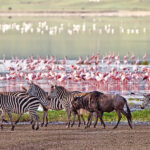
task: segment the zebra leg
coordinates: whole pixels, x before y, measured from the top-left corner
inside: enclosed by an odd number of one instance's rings
[[[48,123],[48,110],[44,113],[46,113],[46,122],[45,127],[47,127]]]
[[[12,126],[11,131],[14,131],[15,125],[13,123],[12,116],[11,112],[7,112],[10,119],[11,123]]]
[[[0,122],[1,130],[3,130],[3,122],[4,118],[3,120],[4,114],[4,113],[2,109],[0,111]]]
[[[36,113],[35,119],[36,118],[37,125],[36,130],[40,129],[39,128],[39,117]]]
[[[73,127],[75,120],[76,114],[73,110],[73,120],[71,126],[72,127]]]
[[[46,113],[47,112],[43,111],[43,118],[42,116],[43,122],[41,123],[41,127],[43,127],[45,119],[45,115]]]
[[[29,111],[31,118],[32,129],[34,130],[35,128],[35,122],[36,118],[35,117],[36,115],[31,111]]]
[[[70,119],[71,113],[70,109],[67,109],[68,122],[66,128],[69,128],[70,126]]]
[[[21,113],[15,123],[16,125],[18,123],[22,115]]]

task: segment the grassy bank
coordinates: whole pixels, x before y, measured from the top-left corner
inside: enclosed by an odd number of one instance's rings
[[[67,121],[67,116],[65,111],[49,111],[48,114],[49,123],[50,122],[65,121],[63,122]],[[150,110],[144,109],[146,110],[137,111],[133,112],[132,115],[133,121],[150,121]],[[117,121],[118,118],[115,112],[110,112],[112,113],[104,113],[103,119],[105,120],[103,121],[109,121],[109,122],[113,121]],[[26,121],[30,121],[30,117],[29,114],[24,114],[21,118],[20,122],[21,120],[21,122]],[[40,117],[40,121],[42,121],[42,112],[38,112],[38,114]],[[13,114],[13,120],[16,120],[18,116],[18,115]],[[123,115],[122,121],[126,121],[126,119]],[[7,115],[5,118],[5,119],[9,120]],[[87,115],[83,116],[86,118],[84,119],[87,119]],[[77,116],[76,119],[77,121]]]
[[[0,0],[0,11],[109,11],[128,10],[150,10],[150,1],[148,0],[128,0],[124,1],[120,0],[101,0],[98,2],[91,2],[88,0],[31,0],[12,0],[14,1],[10,0],[4,1],[5,0]]]

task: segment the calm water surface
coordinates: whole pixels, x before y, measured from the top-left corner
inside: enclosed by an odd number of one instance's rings
[[[30,55],[39,56],[54,55],[60,58],[67,56],[71,59],[76,59],[79,55],[84,56],[99,52],[102,55],[109,53],[113,53],[118,54],[118,53],[122,56],[129,52],[131,55],[134,54],[138,57],[142,57],[146,51],[149,57],[150,51],[150,25],[149,27],[150,17],[121,17],[123,18],[115,17],[52,17],[44,17],[40,18],[36,17],[35,18],[31,17],[12,17],[14,18],[0,17],[0,42],[1,40],[0,49],[0,57],[4,54],[9,58],[12,56],[26,57]]]

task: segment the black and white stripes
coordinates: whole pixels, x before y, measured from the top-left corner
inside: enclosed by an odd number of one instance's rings
[[[24,112],[29,112],[30,115],[33,120],[32,125],[33,130],[35,126],[35,123],[37,123],[36,131],[39,127],[39,118],[37,114],[36,113],[36,112],[38,108],[41,103],[39,99],[37,97],[33,96],[26,95],[22,96],[17,96],[11,95],[4,93],[0,93],[0,107],[3,111],[7,112],[11,122],[12,128],[13,131],[15,126],[12,120],[12,113],[21,114],[26,113]],[[1,120],[3,119],[2,117]],[[1,126],[2,128],[2,123]]]

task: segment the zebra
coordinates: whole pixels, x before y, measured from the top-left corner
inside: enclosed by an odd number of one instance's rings
[[[30,89],[26,90],[29,95],[37,96],[42,102],[43,100],[43,105],[45,101],[45,99],[49,100],[47,102],[46,100],[47,110],[43,112],[43,117],[42,119],[43,121],[41,125],[42,127],[44,124],[45,119],[46,117],[46,122],[45,126],[49,125],[48,124],[48,109],[55,110],[60,110],[65,109],[62,104],[60,99],[56,98],[57,97],[53,98],[49,98],[48,96],[48,92],[45,92],[41,87],[36,84],[32,82],[27,84],[29,84],[29,88]],[[72,94],[78,96],[80,96],[76,94],[82,93],[78,91],[73,91]],[[85,121],[82,114],[80,115],[85,125]],[[79,119],[79,125],[80,123],[80,117]]]
[[[36,130],[40,129],[39,128],[39,117],[36,113],[37,110],[40,104],[42,105],[42,104],[38,98],[34,96],[25,95],[23,96],[18,96],[8,95],[0,93],[0,107],[3,111],[7,112],[8,115],[11,122],[11,127],[12,125],[11,130],[13,131],[15,127],[15,125],[12,120],[12,113],[21,114],[26,113],[24,112],[29,112],[31,117],[33,120],[32,125],[32,129],[35,129],[35,125],[37,122]],[[3,119],[3,115],[1,115],[1,120]],[[3,126],[1,122],[1,130]],[[44,106],[42,107],[45,109],[47,109]]]
[[[70,103],[72,102],[74,98],[74,94],[71,93],[73,92],[66,90],[68,89],[63,88],[65,87],[55,85],[54,87],[52,84],[51,89],[49,94],[49,98],[56,98],[60,99],[64,109],[66,110],[68,119],[67,126],[68,127],[70,127],[70,123],[71,109],[72,104]]]
[[[7,92],[0,92],[0,94],[12,96],[16,96],[14,97],[19,96],[17,97],[22,96],[28,95],[27,94],[24,88],[22,89],[25,91],[21,91]],[[15,123],[16,125],[18,123],[22,115],[21,113]],[[4,110],[3,111],[1,107],[1,112],[3,117],[5,116],[6,112]],[[3,118],[2,121],[1,119],[1,124],[4,120],[4,122],[9,122]]]
[[[43,121],[41,125],[42,126],[44,125],[44,121],[46,117],[46,122],[45,126],[49,125],[48,124],[48,109],[57,110],[62,110],[63,108],[63,107],[59,99],[55,98],[49,100],[48,97],[48,92],[45,92],[41,87],[36,84],[32,82],[27,84],[29,84],[29,89],[27,91],[28,94],[31,95],[38,97],[43,105],[46,106],[47,109],[44,111],[43,110],[43,115],[42,119]]]

